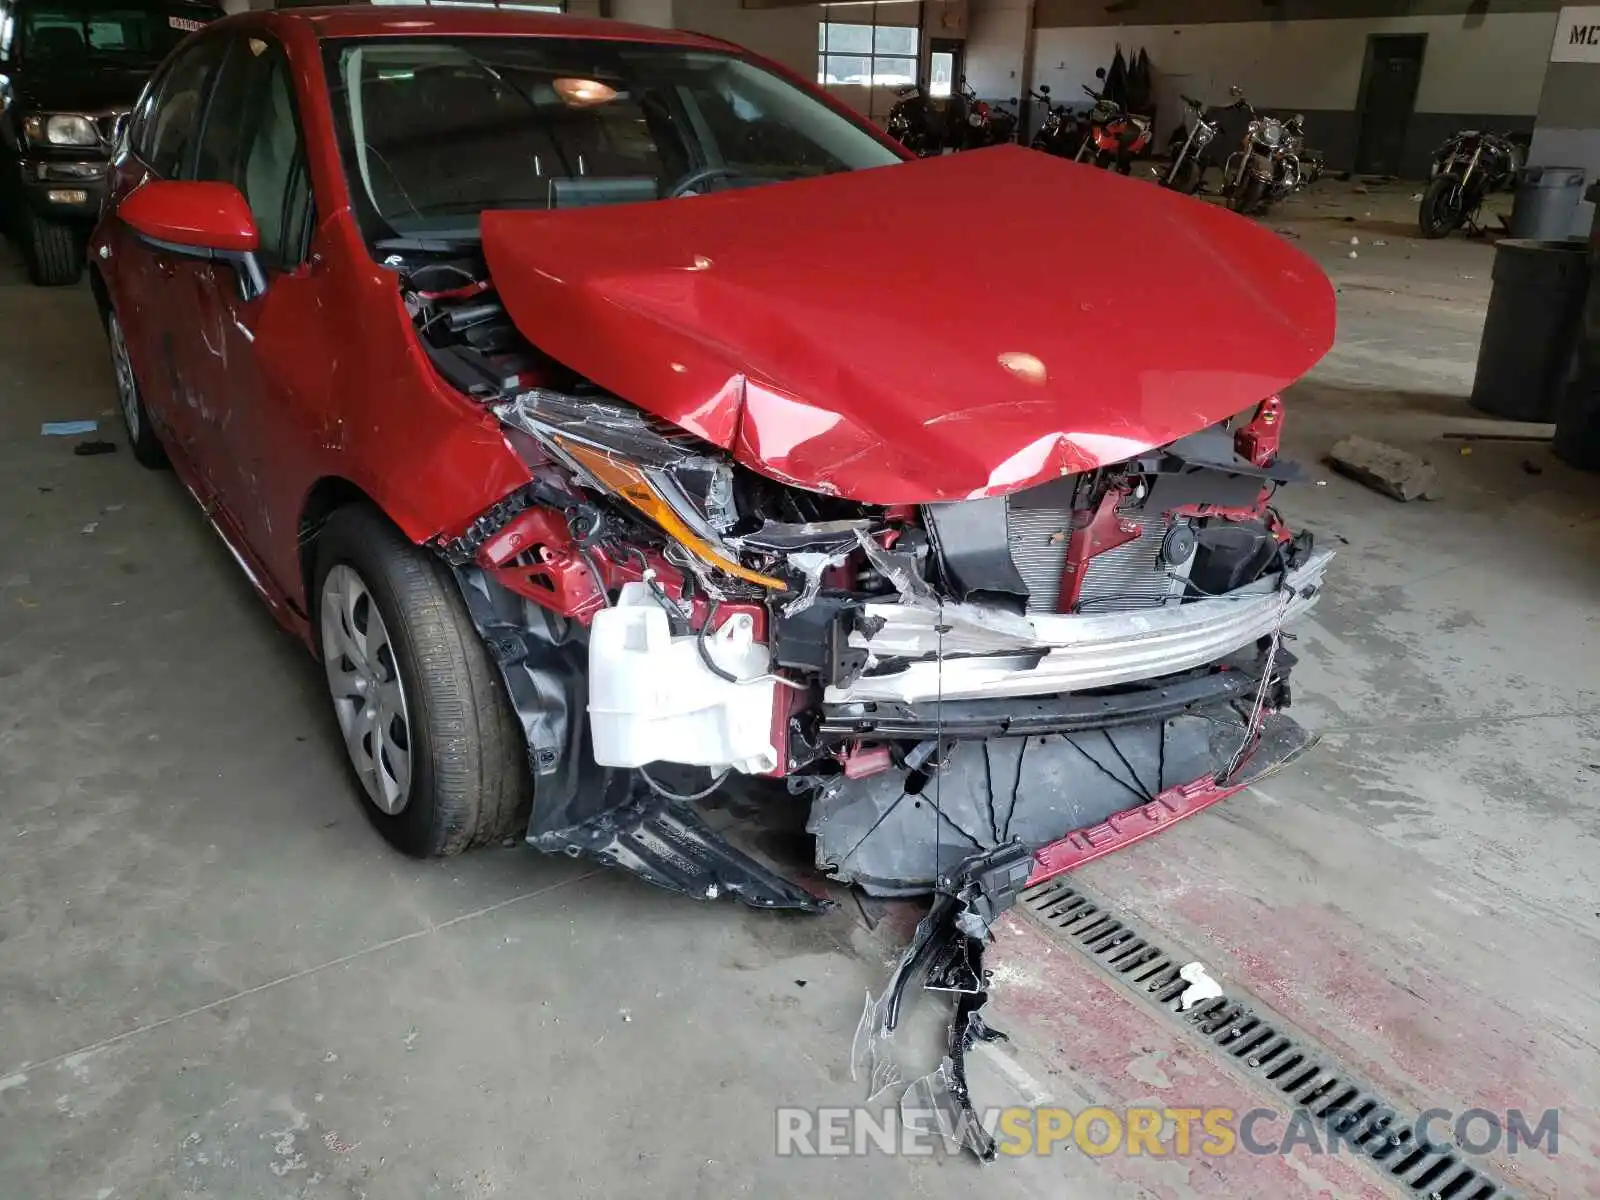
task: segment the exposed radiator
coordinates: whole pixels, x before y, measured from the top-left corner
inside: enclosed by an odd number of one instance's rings
[[[1007,504],[1007,541],[1013,563],[1029,590],[1028,611],[1056,612],[1070,538],[1070,511],[1064,507],[1023,508]]]
[[[1178,568],[1167,568],[1160,562],[1160,550],[1170,524],[1165,517],[1150,518],[1137,510],[1128,510],[1127,516],[1142,523],[1141,536],[1090,559],[1079,596],[1078,611],[1098,613],[1152,607],[1181,599],[1192,558]],[[1015,568],[1029,589],[1028,611],[1059,612],[1062,577],[1070,540],[1070,511],[1063,507],[1028,508],[1007,505],[1007,542]]]
[[[1154,607],[1182,599],[1193,555],[1180,566],[1171,567],[1161,562],[1160,551],[1171,522],[1164,516],[1150,517],[1135,511],[1127,514],[1143,523],[1140,536],[1090,559],[1079,594],[1077,612],[1100,613]],[[1187,523],[1187,518],[1179,517],[1179,523]]]

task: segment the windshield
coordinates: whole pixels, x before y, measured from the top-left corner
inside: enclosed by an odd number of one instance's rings
[[[123,7],[49,2],[24,6],[20,14],[21,30],[21,53],[24,61],[78,61],[98,55],[136,59],[153,64],[166,56],[188,33],[201,28],[211,16],[203,8],[179,7]]]
[[[346,172],[358,216],[367,237],[476,237],[477,215],[485,209],[574,207],[669,198],[896,163],[901,159],[868,131],[798,87],[732,54],[600,39],[525,38],[339,42],[328,47],[329,76]]]

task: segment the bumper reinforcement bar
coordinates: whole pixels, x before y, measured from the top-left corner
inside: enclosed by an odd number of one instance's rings
[[[859,701],[923,702],[1062,694],[1112,686],[1175,674],[1217,661],[1254,642],[1313,607],[1333,552],[1319,551],[1289,573],[1278,588],[1244,592],[1167,607],[1097,615],[1021,615],[952,602],[939,607],[886,603],[867,604],[864,615],[883,621],[870,637],[852,633],[851,644],[865,647],[875,660],[913,659],[900,668],[862,675],[847,686],[828,687],[823,700],[830,705]]]

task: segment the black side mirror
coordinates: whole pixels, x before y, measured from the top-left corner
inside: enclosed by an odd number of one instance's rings
[[[1051,90],[1048,85],[1040,85],[1039,90],[1040,94],[1048,97]]]
[[[1101,67],[1096,69],[1096,79],[1103,80],[1108,76],[1105,68]]]

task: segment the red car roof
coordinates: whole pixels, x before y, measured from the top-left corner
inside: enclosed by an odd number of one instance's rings
[[[309,24],[317,37],[330,39],[394,36],[476,36],[553,37],[636,40],[728,50],[730,44],[691,32],[551,13],[448,6],[396,6],[359,3],[341,6],[278,9],[271,14],[273,23]]]

